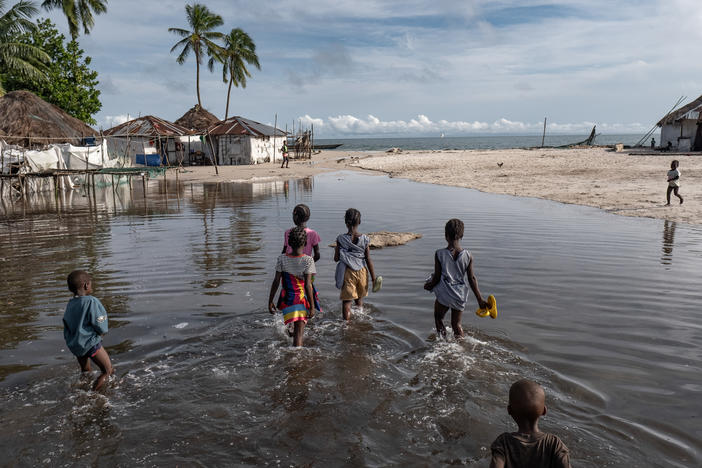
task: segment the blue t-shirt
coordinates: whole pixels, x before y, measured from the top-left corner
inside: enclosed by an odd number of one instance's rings
[[[104,307],[98,299],[92,296],[76,296],[69,301],[63,318],[64,330],[64,338],[68,347],[73,354],[79,357],[85,356],[91,348],[101,342],[101,335],[107,333],[108,329],[108,322],[107,313]]]

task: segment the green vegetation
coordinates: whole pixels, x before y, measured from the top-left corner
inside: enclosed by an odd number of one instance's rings
[[[197,3],[185,7],[187,20],[191,30],[179,28],[168,28],[169,31],[183,38],[171,48],[171,54],[180,47],[182,48],[176,61],[182,66],[190,52],[194,52],[196,63],[196,85],[198,104],[202,107],[200,92],[199,70],[203,59],[203,52],[214,59],[219,61],[222,48],[214,41],[222,38],[222,33],[213,30],[223,24],[222,17],[212,12],[205,6]],[[212,71],[214,62],[210,60],[208,64],[210,71]]]
[[[6,0],[0,0],[0,96],[5,93],[7,74],[38,82],[47,81],[46,71],[50,58],[41,48],[31,44],[17,40],[19,35],[35,29],[35,25],[30,21],[31,17],[37,13],[37,9],[32,2],[20,1],[6,11]]]
[[[209,56],[208,69],[213,72],[215,62],[221,63],[223,67],[223,82],[228,83],[227,100],[225,115],[225,121],[228,113],[231,90],[232,86],[245,88],[247,79],[251,77],[247,64],[252,65],[260,70],[259,59],[255,52],[256,46],[250,36],[240,28],[234,28],[226,35],[214,30],[223,24],[222,17],[213,12],[201,3],[194,3],[185,7],[187,20],[191,30],[179,28],[169,28],[168,30],[182,38],[171,49],[171,53],[181,48],[176,62],[183,65],[190,52],[194,53],[196,61],[196,88],[198,105],[202,108],[200,93],[200,81],[199,74],[204,55]],[[223,41],[223,45],[218,44],[219,40]]]
[[[224,50],[221,57],[221,61],[223,65],[223,81],[228,83],[227,101],[224,120],[227,120],[232,85],[239,87],[246,88],[246,77],[252,77],[246,66],[247,63],[254,66],[260,70],[260,66],[258,58],[255,51],[256,47],[250,36],[240,28],[235,28],[228,34],[223,37],[224,43]]]
[[[59,107],[71,115],[91,125],[96,123],[92,116],[102,108],[99,98],[100,92],[97,88],[98,82],[98,73],[89,68],[91,57],[82,58],[84,53],[75,39],[66,43],[66,39],[49,19],[38,22],[32,30],[18,35],[14,40],[18,43],[44,51],[51,58],[45,74],[48,79],[30,78],[20,73],[11,72],[5,75],[4,82],[7,91],[23,89],[31,91],[46,101]]]
[[[75,40],[79,36],[81,25],[86,36],[90,31],[94,25],[93,13],[100,14],[107,12],[107,0],[43,0],[42,7],[48,11],[55,9],[61,9],[66,17],[68,24],[71,38]]]

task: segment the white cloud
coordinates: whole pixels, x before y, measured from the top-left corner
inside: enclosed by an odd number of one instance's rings
[[[130,118],[134,118],[134,116],[129,116],[125,114],[121,115],[109,115],[105,116],[102,120],[103,128],[108,129],[121,124],[128,121]]]
[[[482,134],[540,134],[543,129],[543,121],[535,122],[527,122],[515,121],[504,118],[497,119],[493,122],[468,121],[453,121],[443,120],[433,121],[425,115],[420,114],[416,117],[408,120],[397,120],[385,121],[373,115],[369,115],[365,118],[359,118],[349,114],[327,117],[326,119],[314,118],[308,115],[298,118],[305,125],[314,124],[316,130],[322,137],[345,136],[394,135],[436,136],[443,133],[449,136],[460,136]],[[551,134],[588,134],[596,124],[599,132],[611,134],[634,133],[642,133],[649,129],[640,123],[620,124],[600,123],[587,121],[578,123],[569,123],[547,122],[547,132]]]
[[[233,88],[229,113],[264,121],[289,121],[302,114],[315,121],[315,127],[337,135],[411,133],[539,132],[545,115],[549,117],[549,131],[586,134],[588,122],[641,122],[645,124],[598,123],[600,131],[623,132],[648,130],[681,94],[692,100],[702,92],[702,65],[693,59],[702,53],[702,11],[697,0],[645,0],[638,2],[614,2],[602,0],[406,0],[399,9],[396,2],[373,0],[342,2],[311,0],[303,5],[293,0],[260,0],[254,9],[246,0],[210,0],[207,7],[223,15],[226,29],[239,26],[253,36],[263,69],[254,71],[246,89]],[[100,75],[103,107],[95,119],[112,124],[114,116],[154,114],[174,121],[195,102],[195,65],[191,56],[183,67],[175,63],[176,55],[168,52],[177,39],[167,28],[186,26],[183,0],[152,1],[122,0],[110,3],[107,14],[97,16],[93,32],[79,40]],[[227,90],[218,68],[212,75],[203,67],[200,75],[203,106],[223,117]],[[65,32],[65,19],[57,10],[49,15]],[[407,118],[418,111],[444,119]]]

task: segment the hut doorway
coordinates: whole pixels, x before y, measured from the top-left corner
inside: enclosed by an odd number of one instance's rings
[[[696,135],[695,137],[693,150],[696,151],[702,151],[702,122],[697,121],[697,126]]]

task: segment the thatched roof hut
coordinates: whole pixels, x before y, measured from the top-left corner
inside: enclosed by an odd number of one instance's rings
[[[174,123],[187,128],[197,133],[205,134],[209,127],[219,122],[219,119],[211,113],[198,105],[195,105]]]
[[[10,144],[15,144],[26,147],[44,146],[48,144],[69,143],[80,146],[82,138],[99,135],[96,131],[77,118],[71,116],[58,107],[43,100],[29,91],[12,91],[0,97],[0,139]]]

